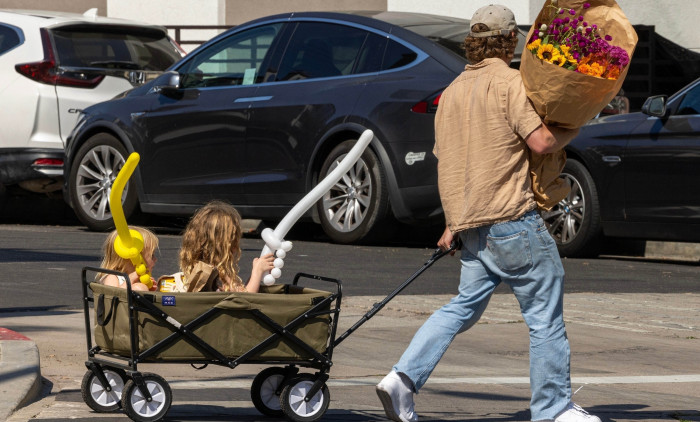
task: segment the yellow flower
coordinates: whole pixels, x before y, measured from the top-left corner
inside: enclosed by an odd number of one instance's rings
[[[563,55],[559,54],[552,57],[551,63],[552,63],[560,67],[563,67],[566,62],[566,58]]]
[[[551,44],[541,44],[537,51],[537,57],[542,60],[551,63],[555,63],[559,66],[559,58],[561,55],[558,49],[557,49]]]
[[[533,51],[536,52],[539,48],[541,44],[541,39],[537,38],[539,39],[537,39],[526,46],[526,47],[529,51]]]

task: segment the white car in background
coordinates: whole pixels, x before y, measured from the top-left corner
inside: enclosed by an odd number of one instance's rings
[[[62,188],[64,148],[67,137],[75,125],[81,110],[93,104],[110,99],[159,75],[184,55],[184,51],[170,38],[165,27],[96,16],[96,9],[92,9],[82,15],[57,12],[0,9],[0,191],[23,190],[44,193],[58,192]]]

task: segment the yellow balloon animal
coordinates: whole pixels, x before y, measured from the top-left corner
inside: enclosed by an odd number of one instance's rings
[[[153,288],[152,280],[141,253],[144,245],[143,237],[138,231],[129,229],[125,217],[122,206],[121,197],[126,184],[133,173],[140,159],[139,154],[134,152],[128,158],[113,183],[109,198],[109,202],[112,216],[117,232],[117,237],[114,243],[114,250],[120,257],[131,261],[139,277],[140,282],[147,286],[150,290]]]

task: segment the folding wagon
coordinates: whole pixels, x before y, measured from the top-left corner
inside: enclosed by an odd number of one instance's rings
[[[260,293],[230,293],[222,292],[192,293],[134,292],[127,282],[127,289],[101,285],[92,281],[97,273],[121,275],[125,274],[95,267],[84,267],[82,273],[82,285],[88,357],[81,387],[82,396],[87,405],[97,412],[111,412],[122,408],[131,420],[143,422],[160,420],[166,415],[172,403],[172,391],[166,380],[157,374],[138,371],[140,363],[159,363],[224,366],[232,369],[242,364],[261,364],[272,365],[256,375],[251,386],[251,398],[256,409],[266,415],[286,418],[292,421],[318,421],[325,413],[331,401],[327,384],[334,348],[381,309],[435,261],[449,252],[437,249],[421,268],[382,301],[378,303],[348,330],[336,338],[342,295],[341,282],[336,279],[301,273],[295,276],[292,283],[261,286]],[[333,288],[331,292],[300,286],[299,282],[306,279],[328,282]],[[311,369],[313,373],[300,372],[301,367]],[[94,322],[90,316],[90,305],[94,308]]]

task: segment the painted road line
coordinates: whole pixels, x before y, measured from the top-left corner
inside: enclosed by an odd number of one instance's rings
[[[684,374],[682,375],[617,376],[603,377],[572,377],[572,384],[641,384],[664,383],[700,383],[700,374]],[[530,384],[530,377],[457,377],[453,378],[439,377],[433,377],[429,379],[428,384]],[[175,380],[168,383],[174,389],[213,388],[250,388],[252,381],[240,380],[200,380],[196,381],[184,380]],[[372,386],[377,384],[382,378],[366,377],[368,378],[332,379],[326,382],[329,387],[355,386]]]

